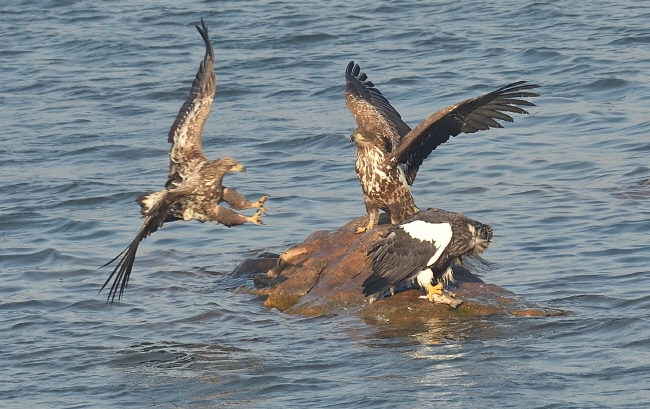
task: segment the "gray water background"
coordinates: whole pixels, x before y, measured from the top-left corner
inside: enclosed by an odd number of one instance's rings
[[[650,152],[650,5],[643,1],[436,2],[426,1],[188,1],[22,1],[0,3],[0,232],[4,243],[0,248],[0,408],[235,407],[643,408],[650,399],[650,210],[649,162]],[[251,283],[228,276],[239,261],[263,251],[282,251],[317,230],[335,228],[366,212],[353,166],[356,148],[347,139],[355,125],[343,101],[344,69],[354,59],[412,127],[437,109],[521,79],[542,85],[530,116],[518,116],[503,129],[456,137],[435,151],[422,167],[412,191],[420,207],[433,206],[462,213],[493,226],[496,237],[485,255],[482,278],[548,308],[572,311],[568,316],[544,318],[492,317],[431,323],[412,333],[346,316],[300,318],[263,308],[260,299],[233,289]],[[204,148],[209,157],[235,156],[249,172],[227,176],[226,183],[252,199],[268,193],[266,225],[232,227],[193,222],[168,224],[141,244],[130,285],[121,304],[110,306],[97,291],[110,271],[98,268],[129,244],[141,223],[135,197],[164,186],[168,164],[166,134],[187,93],[205,49],[194,26],[202,16],[209,26],[216,54],[217,96],[204,131]]]

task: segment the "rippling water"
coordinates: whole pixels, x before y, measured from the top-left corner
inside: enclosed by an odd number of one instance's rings
[[[0,230],[5,244],[0,251],[0,329],[5,339],[0,345],[0,407],[450,407],[623,408],[644,407],[650,387],[650,220],[649,118],[650,9],[644,1],[441,2],[377,1],[354,2],[212,1],[100,2],[23,0],[0,4],[0,181]],[[572,311],[570,316],[532,319],[505,317],[430,323],[405,334],[390,327],[343,316],[305,319],[263,308],[259,299],[233,290],[246,281],[227,275],[243,259],[264,250],[281,251],[319,229],[332,229],[365,212],[353,165],[356,150],[347,138],[355,125],[343,102],[344,69],[353,58],[412,126],[439,108],[522,79],[542,85],[536,107],[504,129],[459,136],[435,151],[420,171],[413,190],[417,203],[465,213],[494,227],[495,241],[484,257],[491,263],[483,278],[547,307]],[[227,228],[215,224],[177,223],[168,225],[141,244],[130,285],[121,304],[109,306],[97,291],[110,271],[97,269],[130,242],[141,223],[135,197],[163,186],[168,164],[166,134],[185,97],[205,49],[194,26],[202,16],[209,25],[216,54],[217,96],[203,138],[208,157],[235,156],[250,171],[227,176],[226,183],[252,198],[269,193],[267,225]]]

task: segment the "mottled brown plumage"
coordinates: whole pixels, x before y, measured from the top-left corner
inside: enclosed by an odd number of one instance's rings
[[[208,160],[202,148],[201,141],[203,127],[210,112],[216,88],[216,77],[214,71],[214,54],[205,23],[201,19],[202,27],[196,26],[206,45],[206,53],[193,82],[189,96],[180,110],[168,134],[168,140],[172,145],[169,153],[170,159],[170,168],[165,189],[138,197],[144,222],[134,239],[120,254],[106,264],[110,264],[122,257],[100,290],[104,289],[111,280],[115,277],[108,295],[108,300],[113,302],[117,294],[119,302],[128,283],[139,243],[169,221],[180,220],[216,221],[229,227],[249,222],[257,225],[261,223],[261,212],[265,212],[263,205],[267,197],[263,196],[258,202],[252,203],[233,189],[223,187],[222,182],[226,172],[245,172],[245,167],[232,158],[227,157],[212,161]],[[238,209],[258,208],[253,217],[242,215],[219,205],[224,200],[230,207]]]
[[[357,158],[355,168],[362,186],[369,221],[366,227],[359,228],[358,232],[369,230],[376,225],[380,208],[391,215],[391,223],[398,224],[418,211],[409,188],[414,181],[419,167],[432,151],[452,137],[461,134],[502,127],[496,120],[512,122],[513,118],[504,112],[527,114],[520,106],[535,106],[531,102],[517,98],[535,97],[539,94],[526,91],[539,86],[522,81],[513,83],[490,93],[455,104],[434,113],[412,130],[395,109],[367,77],[365,73],[360,73],[360,67],[352,62],[348,64],[345,75],[346,81],[345,101],[358,126],[349,138],[357,145]]]

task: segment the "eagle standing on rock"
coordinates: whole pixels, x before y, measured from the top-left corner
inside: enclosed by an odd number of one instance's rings
[[[235,190],[222,186],[223,176],[229,172],[245,172],[245,167],[232,158],[227,157],[212,161],[208,160],[202,149],[201,136],[204,124],[210,112],[216,88],[216,77],[214,71],[214,54],[205,23],[201,18],[201,27],[196,26],[206,45],[206,53],[193,82],[189,96],[180,110],[168,134],[168,140],[172,145],[169,153],[170,159],[170,169],[167,181],[163,190],[138,197],[144,222],[134,239],[121,253],[102,267],[110,264],[122,257],[100,290],[104,289],[114,276],[115,278],[108,294],[108,301],[113,302],[117,294],[119,302],[128,283],[139,243],[168,221],[196,219],[201,222],[215,221],[229,227],[250,222],[256,225],[261,224],[261,212],[266,212],[263,206],[267,196],[263,196],[259,201],[252,203]],[[219,205],[223,201],[238,210],[252,208],[258,209],[252,217],[242,215]]]
[[[415,203],[409,188],[413,183],[419,167],[432,151],[452,137],[462,133],[470,133],[491,128],[503,128],[496,120],[512,122],[513,118],[504,112],[528,114],[521,106],[535,106],[531,102],[517,98],[538,97],[537,93],[526,92],[539,86],[522,81],[513,83],[484,95],[455,104],[434,113],[412,130],[395,109],[353,61],[348,64],[345,75],[346,81],[345,101],[358,126],[349,139],[357,144],[357,158],[355,168],[361,184],[369,220],[367,226],[358,228],[357,234],[372,229],[377,223],[380,209],[389,213],[393,224],[401,223],[419,210]]]
[[[368,254],[373,273],[363,283],[363,294],[369,298],[371,302],[387,290],[392,290],[399,283],[408,279],[415,280],[426,293],[429,301],[434,302],[437,296],[443,296],[443,282],[449,279],[453,281],[451,266],[452,261],[463,256],[483,253],[492,240],[493,231],[491,227],[471,219],[461,214],[431,208],[417,213],[402,223],[389,229],[388,233],[372,247]],[[454,307],[461,303],[456,301]]]

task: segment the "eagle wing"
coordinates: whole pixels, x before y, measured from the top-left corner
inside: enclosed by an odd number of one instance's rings
[[[206,24],[201,20],[202,27],[196,26],[206,45],[206,52],[192,85],[189,96],[181,108],[168,134],[168,142],[172,144],[169,154],[170,158],[170,179],[174,178],[180,165],[192,158],[199,157],[205,158],[201,142],[202,131],[207,118],[209,116],[216,89],[216,78],[214,70],[214,52],[210,41]]]
[[[388,234],[381,240],[374,245],[368,253],[370,259],[373,272],[363,283],[363,295],[368,296],[382,292],[415,275],[425,268],[435,254],[439,256],[450,242],[437,243],[434,241],[413,239],[399,226],[390,229]]]
[[[461,102],[443,109],[433,114],[402,138],[389,157],[393,162],[405,165],[406,169],[406,178],[409,185],[413,183],[419,167],[432,151],[445,142],[452,136],[456,136],[461,133],[473,133],[477,131],[504,127],[495,120],[513,122],[513,118],[507,113],[529,114],[519,106],[536,106],[531,102],[520,99],[540,96],[538,94],[526,91],[540,86],[520,81],[505,86],[487,94]]]
[[[187,194],[190,190],[188,187],[183,189],[163,190],[162,191],[139,197],[138,200],[143,208],[147,209],[142,226],[131,243],[119,254],[107,263],[100,267],[105,267],[120,258],[118,263],[99,291],[100,293],[115,276],[108,295],[107,301],[113,302],[116,295],[118,296],[118,303],[121,298],[129,280],[139,243],[144,239],[156,231],[162,226],[166,219],[172,206],[177,199]]]
[[[402,137],[408,133],[411,129],[401,118],[400,114],[396,110],[367,77],[366,73],[360,73],[360,66],[352,61],[348,65],[345,74],[346,82],[345,101],[358,126],[366,130],[382,137],[389,151],[392,151]]]

